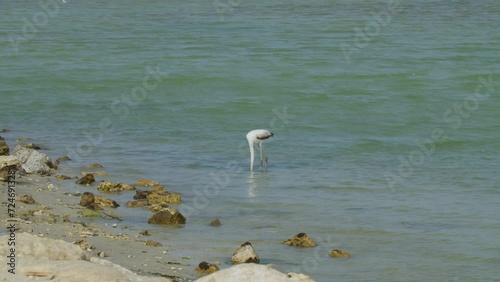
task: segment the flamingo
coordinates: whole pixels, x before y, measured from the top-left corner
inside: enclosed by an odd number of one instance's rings
[[[258,145],[260,149],[260,167],[262,170],[262,163],[263,159],[262,146],[263,141],[273,136],[273,133],[267,130],[263,129],[255,129],[247,133],[246,137],[248,141],[250,152],[250,167],[251,171],[253,171],[254,161],[254,145]],[[266,155],[266,170],[267,168],[268,159]]]

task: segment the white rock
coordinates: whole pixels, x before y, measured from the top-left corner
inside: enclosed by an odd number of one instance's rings
[[[47,173],[51,171],[49,165],[52,165],[52,160],[45,154],[37,151],[33,149],[26,148],[18,144],[14,149],[13,153],[18,159],[22,164],[23,169],[28,173]]]
[[[194,282],[232,282],[236,281],[241,282],[315,282],[310,278],[302,274],[297,274],[293,273],[285,274],[278,271],[267,265],[261,265],[250,263],[245,264],[239,264],[203,277]]]
[[[255,250],[251,244],[250,242],[245,242],[237,248],[232,257],[232,261],[235,263],[259,263],[259,258]]]

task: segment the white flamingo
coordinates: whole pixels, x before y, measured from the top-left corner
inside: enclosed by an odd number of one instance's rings
[[[260,168],[262,169],[263,156],[263,152],[262,145],[263,141],[273,136],[273,133],[267,130],[263,129],[256,129],[247,133],[246,137],[249,145],[250,153],[250,167],[251,171],[253,171],[254,161],[254,145],[258,145],[260,149]],[[267,170],[268,159],[266,155],[266,168]]]

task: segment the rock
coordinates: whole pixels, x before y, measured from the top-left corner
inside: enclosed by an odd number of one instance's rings
[[[150,236],[151,235],[147,230],[143,230],[139,232],[140,235],[145,236]]]
[[[89,257],[86,251],[79,246],[62,240],[57,240],[44,238],[24,232],[17,232],[16,237],[15,255],[16,257],[15,274],[7,273],[7,268],[9,249],[13,247],[8,245],[9,234],[0,236],[0,263],[2,267],[1,281],[14,281],[18,282],[39,281],[77,281],[81,282],[102,281],[132,281],[155,282],[172,282],[171,278],[141,276],[121,266],[104,259],[96,257]]]
[[[153,212],[158,212],[164,210],[169,210],[170,208],[171,207],[167,204],[163,204],[164,203],[160,204],[153,204],[148,207],[149,210]]]
[[[81,195],[81,199],[79,205],[90,209],[93,210],[94,210],[95,206],[95,197],[93,193],[89,192],[85,192]]]
[[[0,156],[8,156],[10,151],[8,146],[2,137],[0,135]]]
[[[245,242],[236,249],[232,257],[232,261],[235,263],[258,263],[261,261],[260,260],[255,250],[251,244],[250,242]]]
[[[220,220],[218,219],[216,219],[212,221],[209,225],[215,227],[219,227],[221,224]]]
[[[195,269],[197,271],[204,274],[211,274],[217,271],[219,271],[219,267],[217,265],[208,263],[204,261],[200,263]]]
[[[14,156],[0,156],[0,181],[8,181],[9,177],[9,175],[15,175],[16,170],[17,172],[17,167],[19,163],[18,159]]]
[[[147,206],[149,205],[147,201],[130,201],[126,203],[126,206],[130,208],[134,208],[138,207]]]
[[[151,240],[147,240],[146,242],[145,240],[145,245],[147,246],[151,246],[158,247],[162,246],[162,244],[158,242]]]
[[[287,245],[298,247],[315,247],[316,245],[316,243],[305,233],[298,233],[291,239],[284,240],[283,243]]]
[[[99,207],[104,208],[108,207],[111,208],[115,208],[120,206],[116,201],[103,197],[99,196],[95,196],[95,204],[99,205]]]
[[[72,243],[79,246],[80,246],[81,249],[89,252],[95,249],[96,248],[87,241],[85,240],[79,240]]]
[[[22,202],[26,204],[36,204],[36,202],[32,196],[30,195],[22,195],[17,198],[17,201]]]
[[[148,223],[151,224],[185,224],[186,220],[186,218],[175,209],[171,208],[166,208],[168,209],[165,209],[155,213],[152,217],[148,219]]]
[[[341,258],[348,258],[352,256],[347,252],[341,250],[335,249],[329,254],[330,257]]]
[[[28,141],[28,138],[24,137],[22,137],[15,140],[15,141],[19,143],[20,142],[24,142]]]
[[[148,187],[159,186],[159,183],[156,182],[152,180],[148,179],[141,178],[136,181],[135,185],[139,186]]]
[[[85,176],[87,174],[93,174],[95,178],[96,175],[97,176],[101,176],[99,177],[105,176],[109,176],[109,173],[105,171],[96,171],[92,172],[83,172],[79,173],[83,176]]]
[[[55,178],[60,181],[64,180],[68,180],[72,178],[71,177],[64,175],[58,174],[60,175],[56,175]]]
[[[0,131],[2,133],[8,132],[10,130],[7,128],[2,128]]]
[[[28,144],[22,145],[26,148],[38,150],[42,148],[41,147],[33,143],[26,143]]]
[[[62,156],[56,159],[56,161],[60,162],[65,161],[71,161],[71,160],[68,156],[64,155],[65,156]]]
[[[180,204],[181,202],[181,196],[179,193],[163,191],[155,189],[155,190],[150,191],[150,192],[147,196],[147,201],[151,204]]]
[[[104,192],[115,192],[127,190],[134,190],[135,188],[134,186],[127,184],[116,182],[116,183],[109,181],[104,181],[100,183],[97,189]]]
[[[103,216],[99,213],[91,209],[88,208],[78,212],[78,214],[82,215],[84,217],[90,218],[97,217],[101,217]]]
[[[26,148],[20,145],[16,145],[13,153],[18,159],[22,165],[22,168],[28,173],[39,173],[47,175],[53,174],[51,169],[57,167],[48,156],[33,149]]]
[[[133,197],[133,199],[139,200],[140,199],[147,199],[147,195],[148,195],[152,192],[150,191],[136,190],[136,194]]]
[[[88,165],[83,168],[89,169],[94,168],[103,168],[103,165],[97,163],[93,163],[95,164]]]
[[[95,179],[93,174],[89,173],[84,176],[76,181],[76,184],[87,185],[91,184],[91,183],[95,182]]]
[[[269,265],[261,265],[250,263],[246,264],[241,264],[232,266],[195,280],[195,282],[211,282],[215,281],[220,282],[232,282],[236,281],[259,282],[315,282],[306,275],[293,273],[284,274],[274,269]]]

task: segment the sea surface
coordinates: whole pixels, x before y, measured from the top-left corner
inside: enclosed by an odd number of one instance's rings
[[[183,227],[148,226],[149,211],[119,207],[114,213],[123,216],[131,234],[147,228],[161,242],[170,247],[171,256],[188,257],[193,266],[202,261],[222,261],[222,267],[229,266],[232,253],[240,243],[250,240],[264,264],[273,263],[280,272],[303,272],[318,281],[500,281],[500,2],[495,0],[404,1],[290,0],[141,1],[51,0],[30,1],[6,0],[0,1],[0,126],[11,130],[1,134],[13,148],[20,136],[43,147],[51,158],[67,155],[74,160],[61,165],[77,174],[86,164],[99,163],[112,175],[98,179],[134,183],[139,177],[152,179],[183,195],[183,204],[177,207],[188,217]],[[263,144],[270,163],[268,169],[250,171],[246,132],[265,127],[275,134]],[[304,231],[319,244],[316,248],[292,248],[280,242]],[[334,248],[352,253],[350,259],[335,259],[327,256]],[[132,193],[110,196],[122,203],[131,199]],[[67,184],[76,191],[96,191],[91,187]],[[216,217],[223,223],[219,229],[207,226]]]

